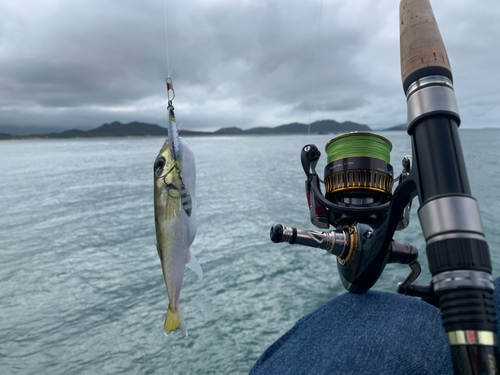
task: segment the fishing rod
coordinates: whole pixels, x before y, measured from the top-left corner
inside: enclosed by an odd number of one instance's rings
[[[454,91],[451,67],[429,0],[402,0],[400,4],[400,39],[402,84],[407,100],[407,132],[411,138],[412,154],[403,158],[401,172],[396,176],[390,161],[391,142],[384,137],[371,133],[348,133],[332,139],[326,146],[327,164],[324,170],[324,182],[320,179],[315,169],[321,154],[317,147],[311,144],[304,146],[301,151],[301,163],[307,178],[305,187],[312,224],[319,228],[335,228],[328,232],[304,230],[277,224],[270,229],[271,240],[276,243],[284,242],[323,249],[336,256],[339,275],[344,287],[351,293],[364,293],[374,285],[388,263],[407,264],[411,269],[406,279],[397,286],[397,293],[418,297],[440,308],[448,342],[451,349],[454,371],[458,374],[498,374],[499,357],[497,330],[492,296],[494,289],[491,273],[492,269],[489,248],[484,235],[478,203],[472,196],[458,132],[460,118]],[[426,251],[432,279],[428,285],[413,284],[421,271],[416,247],[408,243],[393,240],[395,231],[408,228],[412,201],[417,196],[419,201],[418,217],[426,243]],[[320,183],[324,184],[325,195],[321,190]]]

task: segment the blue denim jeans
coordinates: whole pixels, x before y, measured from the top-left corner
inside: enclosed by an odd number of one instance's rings
[[[267,374],[453,374],[451,355],[443,328],[439,309],[419,299],[386,292],[370,291],[364,294],[356,294],[346,293],[332,300],[317,310],[299,320],[294,327],[268,348],[260,357],[250,372],[251,375]],[[494,300],[496,306],[500,306],[500,295],[495,291]],[[495,282],[495,289],[500,292],[500,282],[498,278]],[[497,322],[499,317],[497,307]]]

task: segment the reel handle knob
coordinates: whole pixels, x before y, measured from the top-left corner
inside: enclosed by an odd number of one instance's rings
[[[284,229],[282,224],[276,224],[272,226],[270,230],[270,238],[272,242],[277,243],[283,242],[283,233]]]

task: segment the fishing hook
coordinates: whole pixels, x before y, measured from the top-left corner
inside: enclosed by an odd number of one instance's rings
[[[160,168],[157,169],[155,173],[157,177],[162,179],[163,180],[165,185],[167,186],[169,185],[165,180],[166,178],[172,171],[174,169],[176,170],[179,176],[179,179],[183,185],[181,170],[178,166],[177,163],[174,163],[174,164],[164,175],[158,176],[157,172],[158,172]]]

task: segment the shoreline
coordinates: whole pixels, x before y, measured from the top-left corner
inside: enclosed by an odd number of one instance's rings
[[[22,135],[18,136],[14,135],[0,133],[0,141],[46,140],[59,140],[92,139],[121,138],[160,138],[167,137],[167,133],[163,134],[126,135],[96,135],[68,137],[41,135],[28,135],[26,136]],[[256,136],[260,137],[265,136],[275,136],[298,135],[305,134],[301,132],[284,132],[254,133],[218,133],[206,132],[206,134],[201,134],[195,131],[183,135],[181,130],[179,136],[184,138],[201,137],[241,137]],[[377,133],[382,132],[400,132],[406,129],[371,129],[367,131],[370,132]],[[312,132],[311,135],[332,135],[346,133],[345,131],[335,131],[331,132]],[[459,130],[464,131],[491,130],[500,130],[500,128],[489,128],[459,128]],[[1,137],[6,135],[8,137]]]

